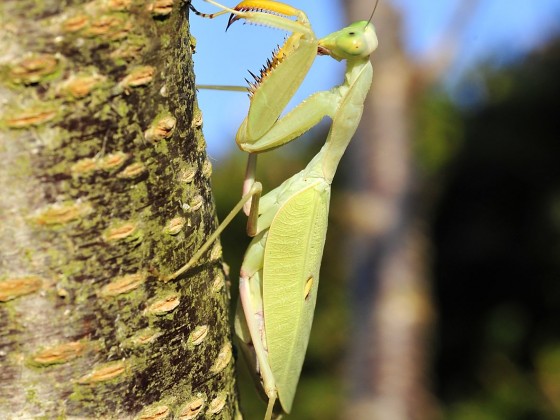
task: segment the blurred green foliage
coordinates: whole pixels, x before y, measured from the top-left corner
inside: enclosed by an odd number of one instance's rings
[[[464,127],[461,113],[451,102],[450,98],[443,92],[435,91],[417,99],[416,110],[416,134],[413,144],[416,157],[421,170],[427,177],[437,176],[446,165],[450,162],[457,152],[463,141]]]
[[[559,219],[560,185],[560,77],[560,43],[542,49],[515,66],[497,73],[489,72],[486,76],[486,102],[463,112],[460,124],[463,129],[459,148],[439,173],[439,195],[434,213],[433,240],[436,253],[434,275],[439,313],[438,348],[436,368],[437,393],[448,419],[558,419],[560,415],[560,227]]]

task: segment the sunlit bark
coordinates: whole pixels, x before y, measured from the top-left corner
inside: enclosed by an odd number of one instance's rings
[[[0,206],[0,413],[18,418],[161,418],[186,416],[197,411],[232,418],[238,412],[228,314],[229,295],[218,244],[197,267],[172,282],[164,277],[182,265],[215,226],[214,206],[209,186],[211,166],[206,156],[200,130],[201,116],[196,112],[191,54],[192,50],[184,6],[177,2],[92,1],[79,3],[6,1],[1,4],[0,41],[0,183],[2,194]]]

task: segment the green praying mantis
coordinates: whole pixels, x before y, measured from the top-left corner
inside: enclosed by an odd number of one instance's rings
[[[213,243],[237,213],[243,209],[248,216],[247,234],[253,238],[245,254],[241,269],[239,284],[240,303],[235,317],[235,329],[243,351],[268,402],[265,419],[271,419],[274,413],[290,413],[308,343],[316,301],[320,267],[327,229],[331,184],[338,165],[361,119],[364,101],[372,81],[372,67],[369,58],[379,43],[371,21],[360,21],[320,39],[316,37],[305,13],[289,5],[270,0],[244,0],[232,9],[210,0],[204,0],[222,9],[213,15],[201,14],[190,6],[195,13],[209,18],[230,12],[229,25],[238,20],[283,29],[291,34],[249,87],[251,101],[248,114],[237,132],[236,141],[242,150],[250,152],[242,198],[214,233],[186,264],[167,278],[172,280],[191,268]],[[274,149],[296,138],[317,124],[326,115],[333,120],[325,144],[304,169],[263,196],[260,182],[255,181],[256,154]],[[301,84],[318,54],[328,55],[337,60],[346,60],[345,81],[331,90],[314,93],[281,118],[280,115]]]

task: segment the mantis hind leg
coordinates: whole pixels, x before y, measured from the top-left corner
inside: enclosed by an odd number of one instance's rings
[[[173,280],[194,266],[194,265],[215,241],[237,214],[242,210],[245,203],[255,197],[250,211],[250,215],[248,223],[248,232],[252,217],[255,221],[251,223],[254,224],[256,230],[256,220],[258,216],[258,205],[260,196],[262,192],[262,186],[260,182],[254,182],[249,191],[248,191],[230,212],[218,227],[210,236],[206,241],[191,258],[186,264],[173,273],[165,277],[164,281]]]
[[[250,244],[243,261],[239,283],[239,298],[240,304],[237,311],[235,324],[236,334],[245,347],[245,354],[249,360],[249,364],[256,368],[252,370],[259,373],[268,403],[265,419],[271,419],[274,405],[278,396],[276,382],[268,360],[268,354],[262,296],[262,282],[264,251],[268,234],[268,229],[257,235]]]

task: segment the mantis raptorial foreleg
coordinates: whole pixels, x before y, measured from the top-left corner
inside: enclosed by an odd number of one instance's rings
[[[316,38],[304,13],[288,5],[270,0],[245,0],[232,9],[221,5],[212,0],[204,0],[222,9],[208,18],[231,12],[229,24],[240,19],[285,30],[291,35],[249,87],[251,102],[248,114],[237,132],[236,141],[241,149],[250,153],[243,198],[210,238],[187,264],[168,277],[173,279],[186,271],[209,247],[237,212],[250,201],[247,231],[253,239],[245,255],[240,276],[240,298],[242,311],[238,311],[235,322],[236,333],[243,344],[262,388],[269,402],[265,418],[270,419],[273,411],[290,413],[308,342],[316,300],[320,266],[326,233],[331,184],[338,165],[360,121],[364,101],[372,81],[372,67],[368,57],[377,48],[377,39],[373,25],[368,21],[357,22],[320,40]],[[304,169],[261,197],[261,186],[255,179],[256,154],[276,148],[294,139],[318,123],[325,116],[332,118],[332,125],[323,147]],[[345,82],[331,90],[315,93],[281,118],[282,112],[306,75],[317,54],[328,55],[337,60],[346,59]]]

